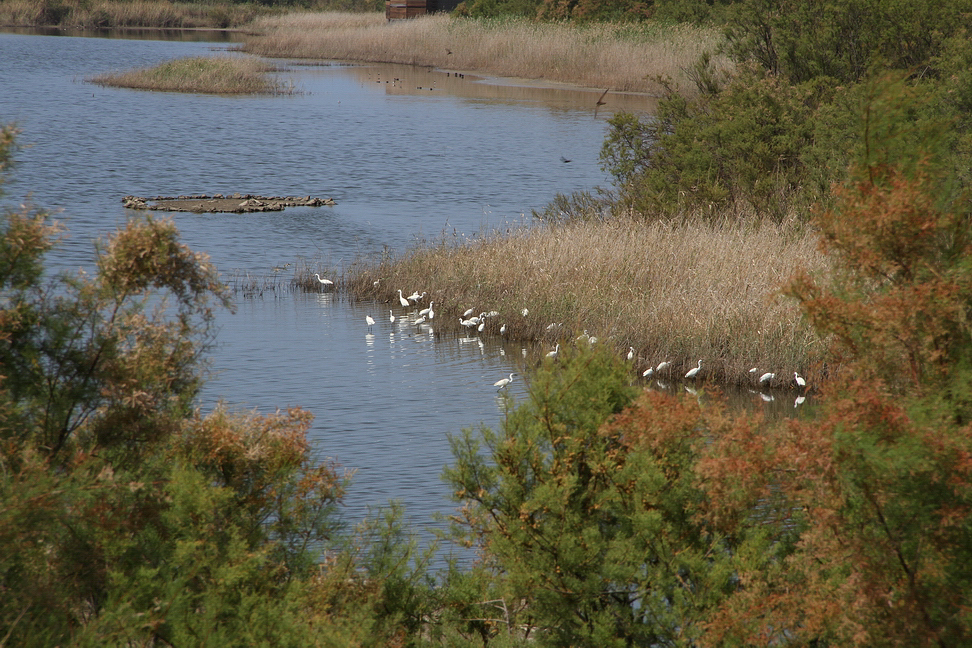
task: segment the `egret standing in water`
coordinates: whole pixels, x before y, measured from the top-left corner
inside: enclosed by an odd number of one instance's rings
[[[328,279],[322,278],[320,277],[319,273],[315,273],[314,277],[315,276],[321,285],[322,291],[326,286],[330,286],[334,284],[334,282]]]
[[[369,330],[370,331],[372,327],[375,323],[375,321],[370,315],[366,315],[365,320],[368,326]]]
[[[394,323],[396,319],[394,315],[392,310],[389,310],[389,321],[392,323]]]
[[[806,382],[804,378],[800,376],[798,372],[794,372],[795,380],[798,386],[802,388],[806,386]]]
[[[410,305],[409,301],[402,294],[402,290],[398,289],[399,298],[401,306],[404,308],[408,308]]]
[[[692,379],[696,378],[699,372],[700,372],[702,360],[700,359],[697,367],[690,370],[685,374],[685,379]]]
[[[494,386],[498,388],[498,389],[502,389],[506,387],[513,381],[513,377],[517,374],[511,373],[508,378],[504,378],[499,380],[494,383]]]

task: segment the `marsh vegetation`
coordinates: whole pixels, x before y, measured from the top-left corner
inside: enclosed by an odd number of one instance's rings
[[[499,335],[502,325],[506,337],[547,342],[570,341],[586,332],[619,354],[633,345],[637,356],[631,367],[640,371],[667,359],[674,362],[670,375],[680,376],[700,357],[706,358],[706,378],[729,383],[745,381],[753,364],[787,370],[806,369],[817,379],[825,358],[825,345],[802,319],[796,304],[779,293],[786,280],[801,268],[826,277],[829,263],[817,248],[817,236],[811,230],[785,229],[774,223],[713,223],[700,218],[680,223],[622,219],[573,221],[488,235],[465,241],[442,240],[414,248],[399,258],[354,264],[342,281],[357,297],[397,302],[397,289],[417,287],[437,303],[437,330],[461,330],[457,321],[468,308],[501,314],[488,320],[482,335]]]
[[[165,62],[155,66],[124,71],[106,73],[93,77],[88,81],[101,85],[156,91],[225,94],[291,94],[296,91],[293,85],[275,77],[271,73],[273,68],[261,59],[241,56],[214,56],[210,57],[189,57]]]
[[[388,23],[382,14],[326,13],[299,13],[255,19],[244,40],[243,50],[261,56],[309,59],[328,59],[404,63],[498,76],[561,82],[624,92],[660,93],[662,89],[655,77],[668,77],[688,92],[696,91],[685,72],[706,51],[714,51],[723,40],[718,30],[702,26],[617,23],[572,24],[538,22],[526,19],[460,19],[444,14]],[[718,55],[712,62],[721,69],[731,67],[730,59]]]

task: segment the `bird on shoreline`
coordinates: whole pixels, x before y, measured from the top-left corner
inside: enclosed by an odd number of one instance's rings
[[[794,374],[795,380],[798,386],[802,388],[806,386],[806,382],[804,378],[800,376],[798,372],[794,372]]]

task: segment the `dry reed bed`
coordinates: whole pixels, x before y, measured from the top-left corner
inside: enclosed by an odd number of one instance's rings
[[[32,0],[5,0],[0,3],[0,24],[10,26],[53,26],[98,28],[119,27],[173,28],[225,28],[242,26],[261,16],[278,11],[252,3],[243,4],[217,3],[184,3],[135,0],[131,2],[117,1],[63,0],[55,3]]]
[[[750,368],[777,372],[779,385],[797,369],[812,379],[820,373],[824,347],[801,318],[795,303],[776,294],[783,282],[799,268],[825,274],[828,266],[811,233],[788,232],[773,224],[750,226],[624,222],[577,222],[564,225],[532,228],[455,245],[444,242],[412,250],[400,258],[354,265],[340,284],[359,298],[374,298],[398,306],[397,289],[427,291],[436,305],[436,329],[458,329],[460,316],[467,308],[501,313],[488,321],[484,334],[499,334],[500,325],[507,324],[506,335],[522,339],[570,343],[585,331],[624,354],[633,345],[638,357],[634,364],[639,372],[664,360],[674,362],[670,375],[681,376],[701,358],[704,378],[729,383],[751,381]]]
[[[238,56],[214,56],[210,57],[188,57],[165,62],[156,66],[120,72],[110,72],[93,77],[88,80],[99,85],[158,91],[191,92],[219,94],[289,94],[294,91],[292,85],[288,85],[268,74],[271,69],[265,62],[254,58]]]
[[[538,23],[526,20],[486,20],[458,19],[439,14],[402,21],[387,22],[382,14],[300,13],[257,19],[251,26],[257,33],[246,36],[243,50],[266,57],[347,60],[412,64],[481,73],[496,76],[546,80],[622,91],[656,93],[659,89],[653,78],[665,74],[687,89],[691,86],[683,72],[705,51],[712,51],[722,38],[717,32],[685,25],[668,27],[613,24],[575,25],[563,23]],[[729,66],[727,59],[716,57],[716,65]]]

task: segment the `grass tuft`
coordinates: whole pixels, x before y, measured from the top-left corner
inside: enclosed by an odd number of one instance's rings
[[[100,85],[159,91],[197,93],[228,94],[293,94],[293,84],[287,85],[267,73],[272,69],[266,63],[254,58],[235,56],[216,56],[212,57],[187,57],[163,63],[153,67],[141,68],[128,71],[107,73],[90,78],[89,81]]]

